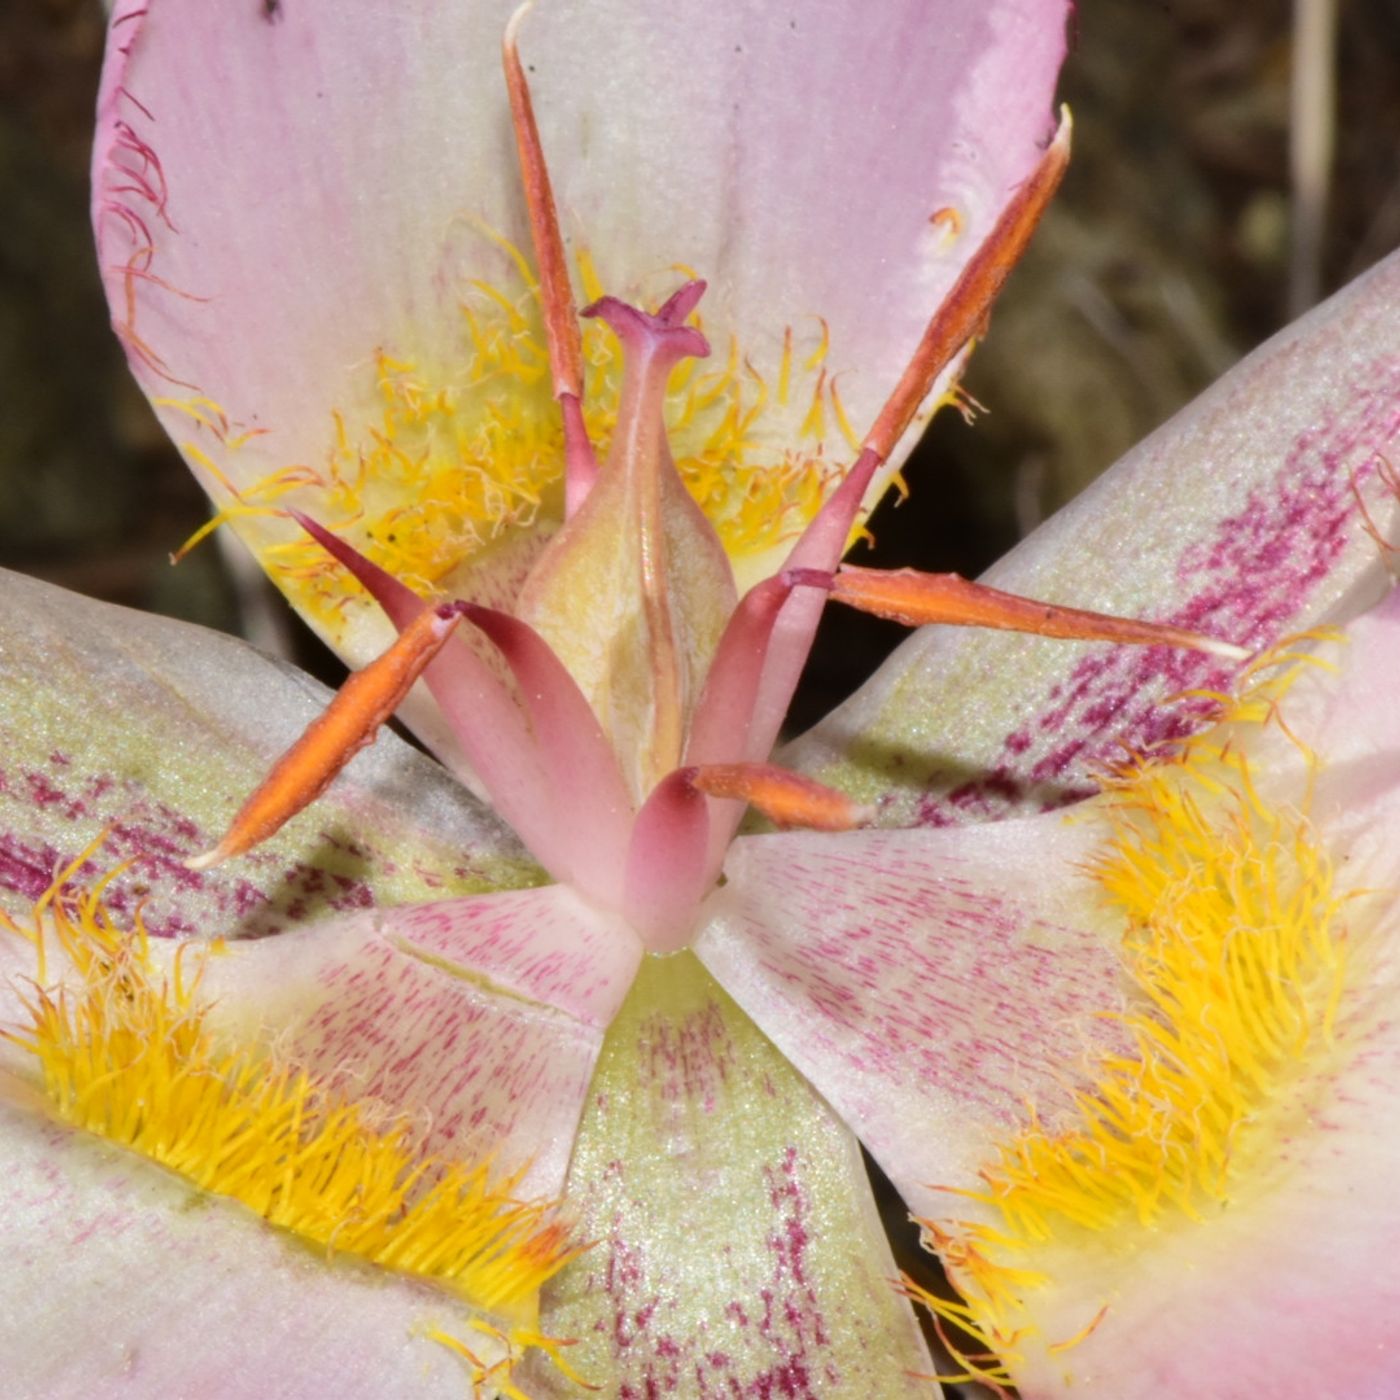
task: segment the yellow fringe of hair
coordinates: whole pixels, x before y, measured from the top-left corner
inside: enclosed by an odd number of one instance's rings
[[[65,886],[101,840],[65,869],[35,907],[30,928],[0,914],[0,927],[27,940],[34,949],[35,971],[26,1025],[0,1030],[1,1036],[33,1055],[53,1117],[143,1155],[204,1190],[238,1202],[263,1219],[332,1255],[351,1256],[435,1286],[489,1316],[468,1324],[505,1345],[506,1360],[484,1365],[464,1343],[439,1329],[429,1334],[467,1364],[477,1392],[515,1396],[508,1374],[522,1352],[539,1347],[565,1371],[558,1340],[542,1336],[535,1327],[540,1286],[580,1253],[553,1203],[525,1203],[512,1196],[520,1174],[497,1179],[489,1162],[467,1164],[418,1154],[408,1127],[372,1128],[360,1107],[324,1092],[306,1072],[278,1064],[259,1051],[221,1045],[197,996],[203,962],[218,944],[181,944],[167,974],[156,973],[139,914],[130,932],[118,927],[102,900],[114,872],[93,887],[73,894]],[[64,964],[62,975],[50,983],[53,962]]]
[[[509,258],[514,290],[473,279],[461,307],[461,359],[446,365],[374,352],[371,366],[380,407],[375,421],[353,423],[328,405],[335,431],[325,461],[287,465],[239,489],[226,471],[240,446],[258,434],[238,433],[221,406],[203,397],[160,401],[189,421],[195,435],[181,448],[227,497],[220,511],[181,547],[178,558],[225,521],[281,514],[287,496],[408,586],[430,594],[444,577],[517,527],[529,527],[542,509],[558,514],[563,474],[563,427],[550,390],[548,356],[538,309],[538,285],[528,261],[514,246],[485,227],[477,230]],[[678,471],[733,558],[758,554],[796,536],[819,508],[860,446],[826,361],[830,335],[822,321],[816,347],[802,355],[789,327],[775,368],[765,376],[735,338],[706,361],[686,360],[672,373],[664,412]],[[327,623],[360,589],[317,545],[298,534],[260,549],[263,564],[298,605]],[[582,350],[589,377],[583,407],[590,436],[604,456],[615,427],[622,382],[622,354],[612,334],[599,320],[582,324]],[[579,280],[589,301],[602,291],[587,252],[578,257]],[[805,408],[795,441],[789,439],[794,409]]]
[[[1172,1217],[1194,1221],[1228,1200],[1242,1160],[1268,1131],[1261,1122],[1305,1055],[1330,1050],[1347,973],[1346,895],[1338,894],[1330,861],[1309,830],[1306,791],[1293,811],[1272,809],[1258,795],[1237,738],[1242,727],[1276,724],[1289,734],[1278,707],[1306,665],[1324,664],[1281,648],[1252,667],[1239,698],[1212,696],[1222,707],[1221,725],[1120,770],[1086,813],[1109,824],[1106,845],[1088,872],[1124,922],[1123,952],[1131,1009],[1103,1013],[1120,1023],[1127,1049],[1100,1057],[1074,1099],[1076,1125],[1049,1133],[1029,1107],[1027,1123],[982,1168],[983,1190],[953,1192],[995,1210],[1000,1224],[920,1222],[963,1296],[950,1301],[906,1280],[906,1290],[929,1311],[963,1373],[948,1380],[975,1380],[1004,1395],[1028,1332],[1022,1300],[1047,1281],[1045,1247],[1162,1224]],[[1074,1337],[1049,1344],[1051,1354],[1067,1352],[1095,1330],[1107,1310],[1102,1310]]]

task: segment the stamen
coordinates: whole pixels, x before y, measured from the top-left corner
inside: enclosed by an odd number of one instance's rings
[[[730,618],[723,633],[692,720],[685,753],[687,763],[700,765],[724,756],[754,756],[748,743],[763,669],[773,628],[793,585],[782,575],[764,580],[745,595]]]
[[[1235,661],[1247,660],[1250,654],[1245,648],[1177,627],[1109,615],[1025,598],[976,583],[951,573],[935,574],[909,569],[886,571],[845,565],[834,576],[807,569],[788,570],[781,576],[790,582],[815,587],[828,586],[833,599],[870,614],[912,626],[935,623],[1016,631],[1053,638],[1111,641],[1128,644],[1173,646],[1203,651]]]
[[[431,605],[406,585],[362,554],[346,541],[303,512],[292,508],[288,513],[329,555],[345,567],[378,604],[395,627],[401,631]]]
[[[823,831],[848,831],[869,821],[873,814],[869,807],[855,803],[838,791],[805,776],[767,763],[705,764],[681,771],[692,788],[711,797],[744,800],[781,828],[801,828]]]
[[[619,865],[630,833],[633,810],[615,754],[590,705],[567,669],[537,632],[526,623],[500,611],[473,604],[461,604],[462,613],[495,645],[517,682],[550,787],[551,797],[576,882],[596,895],[616,897],[605,876]]]
[[[808,778],[765,763],[693,765],[673,770],[656,785],[639,812],[633,828],[624,883],[626,918],[652,953],[673,953],[686,945],[696,930],[696,909],[717,880],[725,846],[711,841],[711,815],[706,797],[749,803],[778,826],[830,831],[848,830],[870,819],[872,812],[840,793]]]
[[[529,722],[505,685],[465,642],[444,649],[422,675],[473,772],[458,774],[487,798],[550,873],[602,899],[610,896],[614,854],[625,837],[618,827],[628,813],[614,754],[586,701],[565,669],[533,629],[481,607],[453,604],[496,644],[514,675]],[[291,513],[316,541],[363,585],[401,634],[433,606],[311,518],[295,511]],[[586,800],[595,817],[602,811],[617,819],[584,821],[577,814]]]
[[[838,489],[795,546],[789,559],[790,567],[834,567],[845,548],[858,511],[874,474],[895,448],[941,373],[985,324],[992,305],[1026,247],[1068,164],[1072,124],[1068,108],[1064,108],[1059,129],[1037,168],[1014,195],[986,240],[976,251],[930,321],[912,359],[864,439],[860,453]]]
[[[584,424],[582,411],[583,375],[581,342],[557,211],[528,86],[518,52],[517,33],[533,2],[528,0],[513,13],[503,35],[503,63],[521,169],[522,184],[540,281],[540,296],[555,397],[559,402],[564,423],[566,482],[566,515],[572,515],[586,497],[598,474],[597,460]]]
[[[691,770],[677,768],[661,780],[648,796],[634,823],[625,876],[625,911],[629,922],[648,949],[656,953],[671,953],[684,947],[694,931],[695,909],[718,875],[718,865],[710,859],[710,823],[706,800],[689,781]]]
[[[865,438],[856,461],[795,544],[787,560],[788,570],[835,570],[851,539],[851,533],[871,482],[908,427],[939,375],[983,326],[992,303],[1026,246],[1068,163],[1071,125],[1068,109],[1064,109],[1060,128],[1036,171],[1017,192],[934,315],[910,363]],[[766,714],[785,714],[810,649],[825,600],[798,595],[789,598],[774,630],[760,690],[758,710]],[[776,739],[776,722],[767,739]],[[764,737],[755,730],[755,744]]]
[[[214,848],[185,862],[187,869],[202,871],[251,849],[273,834],[320,795],[356,753],[374,741],[380,726],[390,717],[425,668],[446,643],[462,614],[456,605],[445,605],[419,613],[384,654],[348,678],[329,706],[284,755],[239,811],[226,835]]]

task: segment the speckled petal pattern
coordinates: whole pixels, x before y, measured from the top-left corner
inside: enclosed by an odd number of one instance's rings
[[[0,903],[14,914],[24,912],[61,870],[106,829],[108,839],[81,873],[85,878],[133,858],[133,865],[110,886],[108,902],[117,915],[129,914],[140,898],[148,928],[155,935],[262,936],[311,920],[387,904],[530,883],[539,874],[513,835],[434,763],[388,733],[356,760],[314,809],[297,818],[264,848],[232,866],[201,874],[184,870],[182,860],[211,845],[277,755],[324,708],[330,693],[307,677],[235,640],[192,626],[103,604],[12,574],[4,574],[0,630]]]
[[[243,1042],[264,1040],[323,1084],[357,1100],[369,1100],[420,1129],[424,1149],[457,1160],[493,1160],[501,1172],[526,1171],[520,1190],[527,1198],[560,1196],[578,1120],[605,1028],[629,988],[642,950],[628,929],[594,912],[566,887],[547,887],[373,911],[234,946],[205,964],[200,992],[212,1002],[211,1022]]]
[[[1092,1047],[1110,1044],[1110,1031],[1093,1014],[1122,1003],[1120,963],[1111,922],[1094,917],[1091,885],[1077,868],[1090,849],[1082,832],[1055,815],[952,830],[741,836],[726,860],[727,885],[713,897],[696,951],[709,970],[857,1133],[916,1213],[935,1214],[943,1203],[931,1187],[974,1177],[988,1138],[1017,1122],[1029,1097],[1050,1124],[1067,1102],[1069,1069]]]
[[[595,1248],[567,1268],[545,1291],[543,1326],[580,1339],[570,1358],[607,1396],[779,1396],[909,1400],[926,1389],[909,1374],[932,1369],[908,1305],[891,1287],[894,1270],[855,1139],[688,953],[645,962],[632,994],[608,1034],[569,1179],[568,1196]],[[526,1388],[535,1400],[565,1400],[567,1389],[542,1376]]]
[[[1233,642],[1260,647],[1319,621],[1351,618],[1381,596],[1387,577],[1358,503],[1358,490],[1382,532],[1395,515],[1393,493],[1378,477],[1379,453],[1395,459],[1400,429],[1400,254],[1396,254],[1262,347],[1143,443],[985,575],[988,583],[1026,596],[1202,629]],[[786,752],[783,759],[866,799],[885,795],[881,823],[942,825],[1040,808],[1091,791],[1103,765],[1199,725],[1201,706],[1162,704],[1185,689],[1227,687],[1232,668],[1200,653],[1076,644],[929,627],[908,640],[855,696]]]

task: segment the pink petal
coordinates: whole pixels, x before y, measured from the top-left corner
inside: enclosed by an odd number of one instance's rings
[[[1112,926],[1085,924],[1084,895],[1066,877],[1089,850],[1085,833],[1051,816],[941,832],[792,833],[738,839],[725,865],[728,882],[709,904],[709,919],[694,948],[709,970],[862,1139],[916,1213],[934,1214],[943,1201],[930,1187],[974,1177],[991,1135],[1018,1122],[1028,1097],[1050,1123],[1068,1100],[1063,1072],[1091,1043],[1108,1043],[1108,1032],[1091,1017],[1121,1001],[1120,960]]]
[[[236,482],[296,461],[319,466],[332,441],[329,409],[375,409],[372,358],[376,348],[452,352],[463,252],[472,255],[465,275],[489,276],[502,270],[505,256],[467,233],[461,215],[481,216],[507,237],[522,232],[509,218],[516,205],[513,155],[493,140],[506,108],[498,45],[508,7],[411,4],[387,18],[380,6],[313,1],[269,15],[263,7],[209,7],[192,0],[124,0],[115,7],[94,152],[94,217],[115,319],[126,334],[136,369],[153,394],[185,397],[184,381],[217,399],[232,418],[265,434],[219,460]],[[210,442],[185,413],[162,410],[176,438]],[[150,274],[126,281],[130,259]]]
[[[0,715],[7,755],[0,801],[5,908],[18,917],[111,818],[115,831],[75,877],[82,884],[131,854],[136,865],[108,888],[119,919],[142,902],[148,924],[159,934],[282,933],[234,942],[210,960],[203,992],[219,999],[211,1019],[242,1039],[273,1043],[358,1100],[368,1097],[424,1130],[427,1141],[459,1155],[529,1168],[521,1193],[557,1197],[603,1030],[626,991],[639,956],[634,938],[557,886],[370,911],[371,897],[457,893],[501,872],[518,880],[527,872],[520,853],[434,766],[389,736],[359,758],[326,799],[334,847],[315,824],[278,841],[248,872],[192,877],[180,867],[277,747],[325,703],[321,689],[230,639],[89,602],[7,574],[0,623]],[[485,1353],[494,1344],[467,1329],[468,1313],[452,1299],[345,1261],[327,1262],[229,1205],[190,1210],[191,1189],[123,1152],[41,1123],[28,1057],[5,1041],[0,1057],[5,1275],[0,1287],[0,1343],[9,1387],[40,1394],[238,1394],[461,1395],[464,1366],[423,1334],[436,1324]],[[34,959],[21,937],[0,929],[0,1023],[21,1021]],[[183,940],[159,937],[151,945],[156,960],[175,956]]]
[[[740,840],[698,954],[884,1164],[915,1213],[941,1221],[981,1219],[981,1207],[946,1189],[978,1190],[991,1145],[1034,1108],[1047,1132],[1072,1124],[1068,1100],[1087,1052],[1113,1048],[1112,1029],[1096,1018],[1123,1006],[1113,929],[1092,914],[1088,883],[1071,868],[1093,847],[1086,829],[1042,816],[937,832],[870,833],[867,850],[843,855],[828,838],[782,836]],[[1400,1220],[1391,1186],[1400,1163],[1400,1045],[1393,1008],[1400,984],[1390,904],[1351,956],[1367,959],[1365,978],[1344,1004],[1339,1032],[1351,1053],[1311,1046],[1291,1130],[1262,1157],[1256,1145],[1224,1204],[1197,1221],[1175,1216],[1128,1241],[1073,1233],[1073,1244],[1011,1260],[1050,1275],[1023,1295],[1036,1334],[1015,1347],[1011,1371],[1025,1400],[1065,1400],[1082,1393],[1145,1400],[1165,1394],[1267,1394],[1297,1400],[1329,1393],[1387,1398],[1400,1386],[1400,1329],[1392,1320],[1400,1289]],[[1352,874],[1351,888],[1395,871],[1393,832],[1400,800],[1370,811],[1386,825]]]
[[[1101,1388],[1131,1400],[1211,1386],[1226,1375],[1230,1393],[1308,1400],[1321,1393],[1382,1399],[1400,1392],[1400,1215],[1393,1187],[1400,1161],[1400,962],[1397,958],[1396,831],[1400,824],[1400,740],[1393,701],[1400,626],[1400,595],[1395,593],[1347,629],[1345,644],[1318,647],[1330,667],[1305,672],[1281,702],[1283,724],[1242,735],[1255,792],[1273,806],[1311,788],[1307,811],[1311,832],[1332,860],[1340,892],[1361,892],[1345,914],[1348,976],[1338,1008],[1333,1044],[1310,1044],[1271,1112],[1285,1127],[1264,1150],[1241,1143],[1250,1170],[1240,1170],[1227,1200],[1200,1222],[1174,1221],[1152,1234],[1149,1250],[1091,1249],[1059,1271],[1037,1306],[1047,1336],[1070,1336],[1107,1301],[1103,1322],[1082,1343],[1056,1358],[1030,1347],[1016,1380],[1026,1400],[1043,1400]]]
[[[1314,1027],[1231,1141],[1227,1195],[1216,1201],[1202,1193],[1193,1215],[1169,1207],[1142,1228],[1124,1206],[1122,1228],[1098,1233],[1059,1223],[1051,1240],[1005,1255],[1003,1262],[1041,1274],[1042,1282],[1012,1282],[1011,1327],[1033,1326],[1008,1343],[1009,1370],[1026,1400],[1063,1400],[1085,1393],[1144,1400],[1164,1394],[1388,1397],[1400,1387],[1400,1330],[1392,1320],[1400,1289],[1400,1216],[1391,1187],[1400,1159],[1400,1039],[1394,832],[1400,820],[1400,736],[1392,716],[1400,607],[1395,594],[1322,651],[1330,667],[1303,670],[1264,727],[1228,728],[1202,742],[1246,758],[1252,799],[1285,816],[1278,847],[1286,852],[1291,813],[1306,812],[1307,834],[1330,862],[1347,976],[1323,1034]],[[1099,811],[1124,800],[1113,793],[1065,818],[1048,816],[929,831],[745,839],[736,844],[697,953],[884,1162],[916,1212],[943,1223],[971,1220],[1002,1228],[980,1199],[996,1144],[1033,1109],[1047,1134],[1076,1126],[1067,1095],[1085,1087],[1085,1052],[1116,1051],[1114,1013],[1127,1006],[1116,945],[1123,927],[1084,868],[1106,839]],[[1237,807],[1224,801],[1221,824],[1232,829]]]
[[[459,1398],[469,1382],[462,1363],[424,1333],[434,1326],[489,1351],[491,1342],[469,1329],[467,1309],[447,1296],[347,1260],[329,1263],[234,1204],[202,1201],[180,1180],[132,1155],[20,1111],[0,1098],[0,1132],[6,1164],[0,1175],[0,1217],[5,1221],[5,1267],[0,1272],[0,1352],[5,1358],[5,1389],[10,1395],[55,1397],[256,1396],[270,1400],[309,1400],[332,1393],[347,1400]]]
[[[902,1397],[911,1393],[909,1373],[931,1367],[905,1304],[891,1287],[892,1265],[857,1146],[829,1110],[687,954],[645,961],[633,995],[609,1031],[570,1173],[567,1195],[595,1246],[545,1289],[543,1328],[581,1339],[569,1358],[607,1396],[685,1395]],[[563,1400],[569,1389],[542,1376],[523,1387],[536,1400]]]
[[[366,439],[379,414],[372,362],[377,350],[448,374],[467,357],[458,308],[475,276],[510,285],[510,262],[471,226],[474,220],[527,247],[498,52],[510,4],[381,6],[308,0],[296,6],[209,7],[194,0],[124,0],[115,11],[94,162],[95,220],[112,307],[138,373],[159,407],[171,434],[243,484],[291,463],[322,470],[334,444],[333,407]],[[1064,48],[1062,0],[995,0],[971,17],[904,1],[876,24],[837,0],[790,15],[755,2],[722,11],[696,0],[658,16],[614,0],[605,6],[541,11],[521,37],[568,243],[593,251],[607,291],[631,297],[685,263],[716,283],[706,320],[722,346],[734,335],[773,391],[786,327],[796,332],[799,368],[829,326],[824,425],[803,446],[835,462],[848,456],[830,393],[835,383],[857,433],[867,425],[916,344],[926,318],[1034,159],[1049,128],[1053,82]],[[811,404],[815,372],[763,424],[775,461],[796,444]],[[520,576],[522,531],[512,531],[475,567],[474,593]],[[351,620],[320,623],[354,657],[371,649]],[[242,527],[264,541],[276,530],[255,516]],[[536,518],[545,525],[559,516],[552,498]]]
[[[985,577],[998,587],[1047,600],[1170,622],[1257,647],[1323,619],[1352,616],[1379,595],[1385,575],[1352,488],[1355,481],[1382,531],[1393,514],[1393,495],[1378,478],[1379,459],[1400,437],[1400,256],[1393,257],[1263,347],[1143,444]],[[862,798],[889,790],[882,820],[892,825],[951,822],[1043,807],[1092,790],[1094,773],[1128,746],[1139,750],[1200,724],[1199,706],[1162,707],[1163,699],[1194,687],[1221,688],[1231,668],[1197,653],[1109,648],[928,629],[908,640],[865,688],[782,758]],[[889,754],[887,766],[871,767],[871,754]]]
[[[326,705],[327,690],[229,637],[90,601],[19,576],[4,574],[0,622],[0,738],[0,903],[14,914],[25,913],[61,869],[106,830],[107,838],[80,873],[83,879],[135,859],[108,891],[115,912],[128,915],[141,900],[148,927],[159,936],[268,934],[310,919],[391,903],[524,883],[536,870],[513,836],[432,763],[388,733],[356,759],[321,801],[251,857],[199,876],[183,868],[182,859],[212,844],[269,764]]]

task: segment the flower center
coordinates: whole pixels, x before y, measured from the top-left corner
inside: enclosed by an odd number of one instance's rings
[[[420,592],[473,593],[464,580],[472,569],[549,531],[563,516],[564,435],[550,386],[537,280],[525,256],[515,249],[498,281],[475,280],[457,296],[460,332],[449,354],[415,349],[413,332],[391,335],[369,355],[348,403],[333,410],[325,454],[318,460],[280,468],[241,488],[222,515],[253,529],[261,562],[299,609],[336,634],[347,606],[345,573],[300,533],[260,532],[256,522],[290,503],[334,529],[367,557]],[[682,360],[668,377],[662,409],[678,472],[746,579],[805,526],[832,488],[856,447],[835,380],[826,367],[830,342],[815,316],[808,331],[778,330],[762,345],[745,344],[731,333],[710,363]],[[606,451],[617,428],[625,382],[623,347],[605,321],[592,320],[582,327],[582,356],[588,372],[584,417],[589,437]],[[580,286],[593,301],[603,293],[585,253],[576,260]],[[238,444],[229,442],[224,453],[236,463]]]

